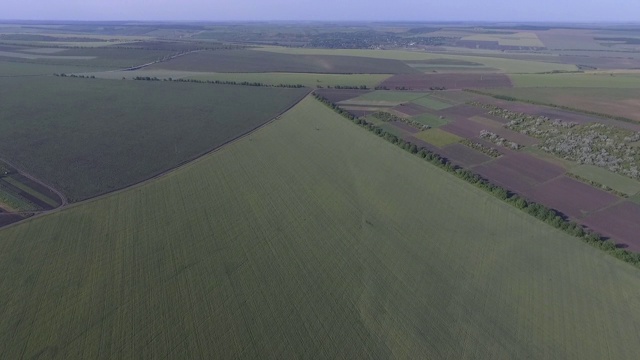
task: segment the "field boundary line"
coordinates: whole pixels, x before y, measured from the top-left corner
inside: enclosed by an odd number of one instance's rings
[[[130,190],[140,187],[165,177],[179,170],[186,168],[195,164],[212,154],[224,149],[242,139],[251,135],[278,120],[286,113],[296,106],[310,95],[314,89],[310,89],[306,93],[288,107],[283,110],[265,122],[252,128],[245,132],[215,147],[197,155],[155,175],[139,181],[122,188],[94,196],[75,203],[70,203],[48,211],[39,212],[32,216],[8,225],[0,227],[1,230],[22,224],[28,221],[79,206]],[[39,182],[37,179],[31,179]],[[7,164],[12,166],[12,164],[8,163]],[[66,202],[66,197],[63,198]]]

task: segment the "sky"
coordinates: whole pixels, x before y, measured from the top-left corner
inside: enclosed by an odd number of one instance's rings
[[[216,0],[0,0],[0,20],[108,20],[239,21],[288,20],[320,20],[339,21],[343,20],[380,21],[479,21],[578,22],[640,22],[640,0],[425,0]]]

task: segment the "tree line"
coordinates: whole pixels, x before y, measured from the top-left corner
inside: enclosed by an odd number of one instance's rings
[[[619,259],[640,268],[640,255],[621,248],[617,248],[614,243],[601,235],[569,219],[560,212],[529,200],[498,185],[469,170],[455,165],[448,159],[428,149],[416,145],[387,132],[383,129],[361,118],[357,118],[330,101],[314,92],[315,98],[339,114],[380,137],[412,154],[420,157],[434,165],[475,186],[491,194],[499,199],[560,230],[610,254]]]

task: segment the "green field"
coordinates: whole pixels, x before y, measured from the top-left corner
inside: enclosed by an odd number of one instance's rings
[[[406,61],[445,59],[457,60],[482,64],[487,67],[498,69],[506,73],[514,74],[521,73],[533,73],[550,72],[555,70],[560,71],[574,71],[578,69],[575,65],[565,64],[550,63],[538,61],[509,59],[503,58],[496,58],[488,56],[475,56],[425,53],[426,52],[409,51],[391,50],[335,49],[286,48],[278,47],[261,47],[261,51],[285,54],[310,55],[336,55],[362,57],[384,59],[392,59]]]
[[[435,128],[419,132],[415,137],[422,140],[439,147],[441,147],[455,143],[461,140],[462,138],[456,135],[440,129]]]
[[[442,110],[453,106],[454,105],[439,100],[430,96],[425,96],[420,98],[412,100],[411,102],[434,110]]]
[[[72,202],[114,190],[157,174],[226,142],[267,121],[299,100],[309,90],[163,82],[127,81],[49,77],[30,77],[26,78],[0,78],[0,154],[33,175],[50,183],[67,195]]]
[[[411,119],[420,123],[426,125],[433,127],[437,127],[445,125],[448,123],[448,119],[441,119],[439,116],[430,114],[425,114],[417,116],[411,118]]]
[[[637,326],[640,321],[640,273],[636,269],[550,227],[346,121],[310,98],[272,125],[152,183],[83,204],[0,231],[0,353],[7,358],[250,358],[273,359],[293,358],[606,359],[635,359],[638,353]]]
[[[373,88],[392,75],[388,74],[330,74],[308,73],[276,73],[208,73],[196,74],[184,77],[187,79],[208,80],[232,81],[241,82],[245,81],[250,82],[257,82],[270,85],[289,84],[300,84],[308,87],[347,86],[357,86],[364,85],[369,88]]]
[[[406,91],[396,91],[378,90],[371,92],[367,93],[351,100],[358,101],[377,101],[400,102],[408,102],[421,97],[425,96],[425,93],[414,92]]]
[[[366,59],[350,56],[338,56],[340,53],[315,56],[300,54],[301,55],[249,50],[220,50],[218,51],[205,51],[194,53],[165,62],[153,65],[148,69],[185,70],[203,72],[226,72],[230,73],[267,72],[351,74],[396,74],[417,73],[419,72],[399,60],[375,58]]]
[[[0,208],[14,212],[17,211],[21,212],[28,211],[34,211],[39,209],[36,205],[29,202],[13,193],[8,191],[4,188],[2,182],[4,181],[0,179]]]
[[[60,202],[53,199],[45,194],[43,194],[35,189],[32,188],[23,183],[12,176],[6,176],[1,178],[0,177],[0,181],[3,181],[36,198],[50,206],[51,208],[55,208],[60,206]]]
[[[150,70],[146,69],[131,71],[87,72],[83,74],[106,79],[122,79],[123,77],[130,79],[137,77],[156,77],[160,79],[190,79],[206,81],[215,81],[256,82],[264,84],[277,86],[281,84],[292,85],[300,84],[312,88],[320,87],[351,86],[349,87],[365,85],[369,88],[373,88],[392,75],[386,74],[333,74],[311,73],[285,73],[281,72],[261,73],[215,73],[157,69]]]
[[[40,64],[29,63],[18,61],[0,61],[0,77],[21,76],[52,75],[55,73],[70,73],[92,71],[99,70],[101,69],[91,68],[83,66],[77,66],[69,65],[65,66]]]
[[[634,195],[640,191],[640,182],[639,182],[628,177],[624,176],[608,171],[605,169],[592,165],[580,165],[570,170],[570,172],[583,178],[609,187],[610,188],[630,196]]]
[[[547,87],[527,87],[529,88],[489,89],[488,91],[493,94],[504,95],[514,97],[520,100],[528,100],[546,104],[550,104],[567,107],[583,111],[589,111],[614,116],[619,116],[640,121],[640,87],[636,88],[599,88],[581,87],[575,88]]]
[[[11,60],[19,60],[27,63],[38,64],[64,66],[75,66],[99,69],[119,69],[137,66],[159,60],[175,53],[168,50],[126,49],[103,47],[99,48],[64,49],[64,51],[51,54],[29,54],[22,52],[4,52],[0,51],[0,59]]]
[[[573,87],[578,88],[595,88],[640,89],[640,74],[620,74],[588,73],[560,73],[558,74],[515,74],[510,76],[515,87],[556,87],[569,88]]]

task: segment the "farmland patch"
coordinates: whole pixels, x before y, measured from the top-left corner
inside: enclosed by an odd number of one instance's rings
[[[384,74],[332,74],[310,73],[289,73],[279,72],[257,73],[192,73],[184,78],[189,79],[218,81],[253,82],[270,85],[291,84],[298,84],[313,88],[320,87],[334,87],[347,86],[352,87],[365,86],[368,88],[373,88],[392,75]]]
[[[447,124],[450,122],[445,118],[443,117],[430,114],[426,114],[418,116],[412,117],[412,120],[416,121],[422,124],[433,127],[439,127]]]
[[[567,107],[580,110],[592,111],[597,113],[623,117],[640,121],[640,104],[637,100],[640,96],[640,88],[633,89],[631,88],[623,89],[609,88],[520,88],[516,89],[502,90],[492,89],[491,92],[500,95],[507,94],[518,99],[527,100]]]
[[[484,192],[367,133],[310,99],[266,128],[157,181],[0,231],[1,302],[0,351],[10,358],[30,358],[56,350],[58,358],[89,357],[98,353],[107,358],[188,357],[217,358],[341,358],[395,357],[408,358],[600,358],[633,359],[639,351],[635,329],[640,320],[640,297],[628,295],[640,286],[639,271],[543,223]]]
[[[413,100],[412,103],[418,105],[434,110],[441,110],[446,109],[453,106],[452,104],[439,100],[429,95]]]
[[[438,147],[443,147],[450,144],[456,143],[462,139],[462,138],[454,134],[441,129],[442,128],[434,128],[427,130],[423,131],[415,135],[415,137],[422,140],[434,145]]]
[[[563,168],[525,153],[511,153],[497,159],[486,165],[482,165],[474,168],[474,171],[504,187],[515,192],[526,195],[530,194],[532,188],[561,175],[566,171]]]
[[[640,233],[640,222],[637,221],[640,217],[640,205],[629,201],[626,201],[593,214],[584,219],[584,223],[592,229],[615,239],[618,244],[625,246],[630,250],[636,252],[640,252],[640,241],[638,237]]]
[[[427,74],[395,75],[383,81],[380,85],[390,89],[403,88],[414,90],[429,90],[442,88],[447,89],[486,88],[511,87],[511,81],[508,76],[501,74],[487,74],[465,73],[463,74]]]
[[[0,78],[0,97],[4,100],[0,114],[0,154],[33,175],[49,183],[76,201],[114,190],[145,179],[191,159],[226,142],[267,121],[294,103],[306,93],[306,89],[269,88],[164,82],[118,81],[49,77],[23,78]]]
[[[571,169],[570,172],[588,180],[601,184],[617,191],[621,192],[630,196],[640,192],[640,182],[618,174],[611,172],[599,167],[591,165],[581,165]]]
[[[369,90],[335,89],[316,89],[315,92],[319,95],[327,99],[333,103],[336,103],[358,97],[370,92]]]
[[[408,116],[416,116],[421,115],[427,112],[429,110],[428,109],[420,105],[413,103],[404,103],[397,106],[392,109],[399,112],[400,112]]]
[[[491,68],[496,68],[506,73],[536,73],[558,71],[574,71],[578,69],[574,64],[562,64],[537,61],[496,58],[480,56],[431,54],[424,52],[393,50],[375,50],[353,49],[322,49],[300,48],[266,47],[261,47],[260,51],[272,52],[284,54],[327,55],[339,55],[371,58],[394,59],[406,61],[437,59],[445,58],[449,59],[480,63]]]
[[[220,50],[218,51],[203,51],[176,58],[170,61],[157,64],[148,68],[153,69],[187,70],[191,71],[228,73],[273,72],[302,73],[358,74],[402,74],[415,73],[419,72],[401,61],[386,59],[368,59],[346,56],[320,55],[316,56],[306,55],[293,55],[251,50]]]
[[[469,168],[492,160],[493,158],[462,144],[455,143],[446,146],[439,150],[440,155],[441,155],[462,167]]]
[[[590,213],[608,206],[619,200],[619,198],[603,190],[597,189],[591,186],[570,178],[563,176],[558,178],[537,187],[527,194],[529,198],[561,212],[575,219],[579,219]]]

